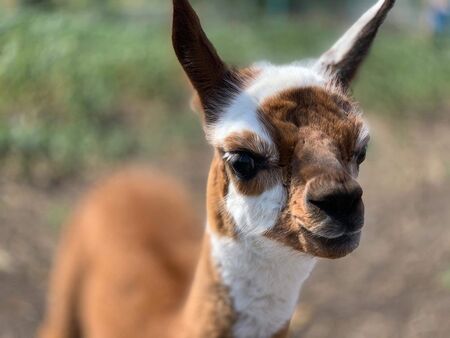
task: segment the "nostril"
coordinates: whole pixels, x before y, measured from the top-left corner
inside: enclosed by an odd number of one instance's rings
[[[348,192],[347,197],[344,197],[344,202],[347,206],[349,210],[353,210],[355,208],[361,203],[362,199],[363,192],[361,188],[359,186],[353,190]]]
[[[358,185],[351,187],[340,185],[330,188],[313,191],[309,191],[307,195],[307,202],[311,205],[330,215],[335,217],[344,216],[356,210],[361,203],[363,193],[361,187]]]
[[[354,196],[353,197],[354,202],[357,202],[361,200],[363,195],[363,191],[361,187],[358,185],[357,184],[349,193]]]
[[[335,195],[328,195],[323,197],[320,199],[309,199],[308,202],[314,206],[327,214],[331,216],[337,217],[348,213],[348,211],[354,203],[354,201],[350,201],[343,196]]]
[[[308,203],[309,203],[318,208],[324,210],[330,209],[332,207],[333,203],[334,202],[330,200],[325,198],[321,199],[317,199],[309,198],[307,199]]]

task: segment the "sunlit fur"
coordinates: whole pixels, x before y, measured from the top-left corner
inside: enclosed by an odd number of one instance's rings
[[[174,8],[172,40],[175,52],[195,90],[194,106],[200,113],[207,139],[215,149],[208,180],[206,232],[201,243],[192,204],[178,184],[158,173],[132,170],[123,172],[101,183],[84,201],[65,231],[54,269],[46,317],[40,333],[40,338],[151,338],[211,338],[218,337],[255,338],[286,337],[302,284],[310,274],[318,257],[339,258],[353,252],[359,244],[364,212],[361,188],[356,180],[370,134],[358,106],[348,94],[349,85],[367,54],[378,29],[395,0],[380,1],[359,20],[331,50],[315,60],[278,66],[263,62],[241,70],[230,67],[223,62],[203,31],[199,19],[187,0],[173,0]],[[230,160],[243,153],[262,162],[253,175],[243,178],[238,175]]]

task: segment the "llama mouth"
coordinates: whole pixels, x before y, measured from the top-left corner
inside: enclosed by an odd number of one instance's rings
[[[304,239],[306,243],[306,246],[313,255],[324,258],[334,259],[343,257],[351,253],[359,246],[361,235],[361,230],[345,233],[338,237],[330,238],[321,236],[309,230],[302,226],[301,229],[301,235]]]

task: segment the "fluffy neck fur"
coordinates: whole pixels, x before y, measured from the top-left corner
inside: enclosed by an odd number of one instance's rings
[[[295,310],[302,284],[309,276],[317,260],[310,256],[298,254],[267,239],[257,238],[241,240],[222,237],[215,234],[206,234],[202,252],[193,285],[182,315],[181,326],[177,325],[176,337],[191,338],[196,337],[273,338],[287,337],[290,320]]]
[[[271,337],[287,326],[296,307],[301,287],[310,274],[315,264],[315,258],[310,256],[298,253],[273,241],[260,236],[238,239],[220,237],[216,235],[211,235],[211,253],[223,283],[229,289],[229,294],[236,317],[232,330],[235,337]]]
[[[226,189],[226,180],[223,176],[217,162],[213,162],[208,187],[208,225],[201,256],[193,286],[184,312],[187,337],[232,337],[241,338],[252,337],[265,338],[286,336],[290,320],[296,307],[301,287],[310,274],[316,262],[314,257],[295,251],[260,234],[232,235],[226,229],[231,226],[229,218],[221,209],[225,202],[223,194]]]

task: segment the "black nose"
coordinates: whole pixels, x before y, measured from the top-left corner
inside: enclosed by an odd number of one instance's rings
[[[307,193],[307,202],[312,206],[341,224],[346,228],[346,231],[356,231],[362,228],[364,220],[364,206],[362,200],[363,191],[359,184],[354,179],[350,179],[344,182],[327,181],[320,184],[312,185]]]

